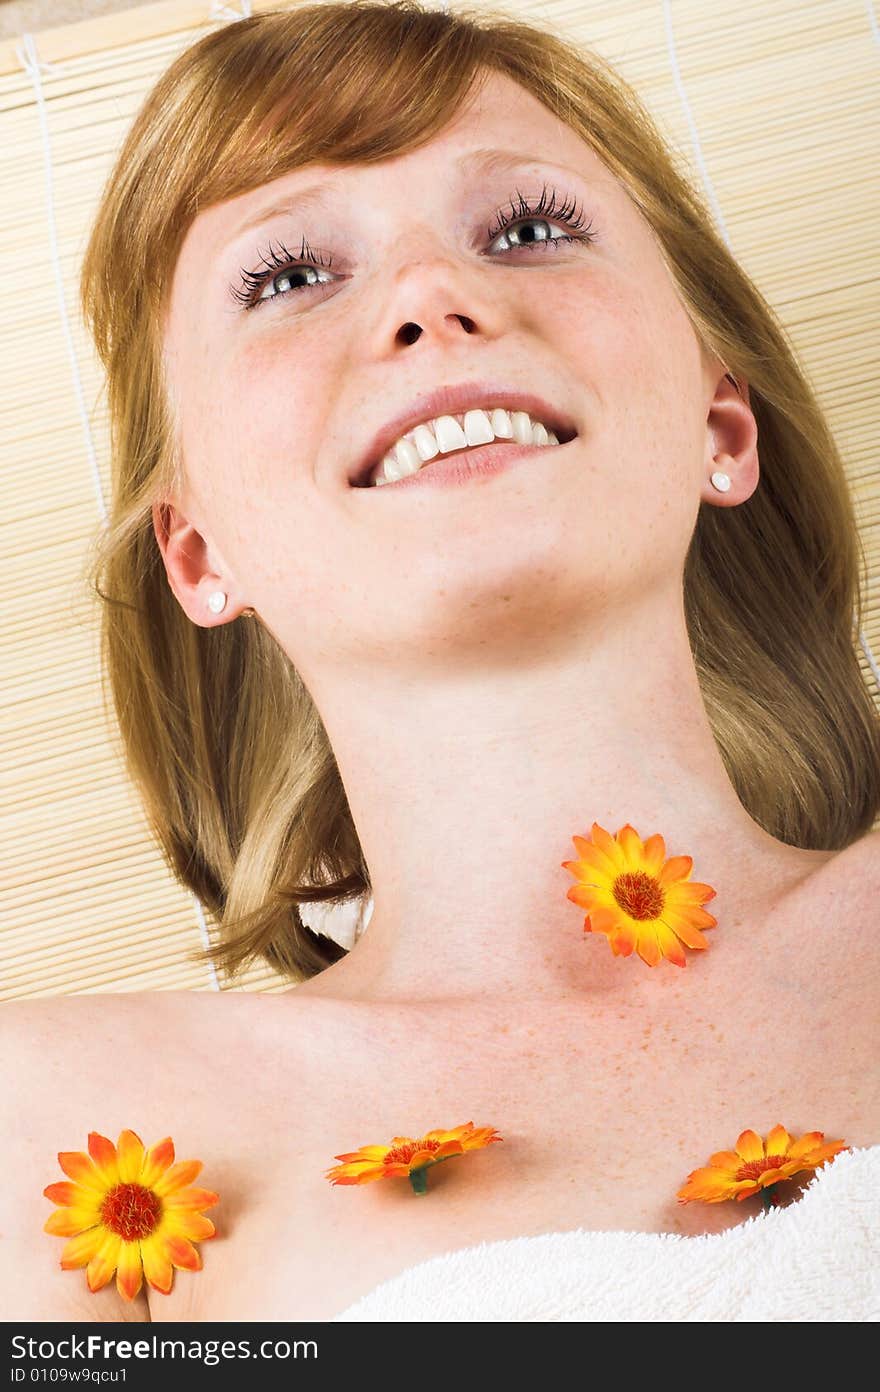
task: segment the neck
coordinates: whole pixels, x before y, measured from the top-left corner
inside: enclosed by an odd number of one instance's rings
[[[708,935],[730,933],[760,895],[764,905],[805,874],[805,863],[828,855],[791,848],[765,832],[741,804],[721,759],[703,704],[680,603],[658,596],[617,623],[601,622],[502,668],[488,659],[464,673],[423,666],[404,680],[383,668],[355,712],[343,693],[352,690],[351,678],[337,686],[338,703],[323,693],[319,703],[371,875],[373,911],[365,932],[345,958],[322,974],[316,992],[375,1000],[451,1002],[502,996],[507,1000],[578,1000],[607,985],[608,974],[679,971],[666,961],[651,969],[636,959],[614,958],[605,935],[583,933],[585,911],[565,897],[575,878],[560,862],[578,859],[571,835],[589,838],[595,820],[613,835],[628,821],[644,840],[659,831],[669,856],[692,856],[691,879],[712,885],[717,895],[707,907],[719,921]]]

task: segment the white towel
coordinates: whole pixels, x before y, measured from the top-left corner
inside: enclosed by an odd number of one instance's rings
[[[383,1282],[330,1321],[434,1322],[551,1321],[834,1321],[877,1321],[880,1306],[880,1145],[840,1153],[814,1175],[800,1198],[782,1207],[765,1210],[722,1232],[691,1237],[668,1233],[571,1231],[486,1242],[428,1259]]]

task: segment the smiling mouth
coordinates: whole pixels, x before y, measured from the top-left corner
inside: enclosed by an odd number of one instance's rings
[[[552,444],[526,443],[501,438],[479,446],[464,447],[435,456],[413,472],[398,479],[353,485],[376,490],[389,488],[397,491],[411,487],[449,487],[507,472],[538,453],[550,453],[559,449],[577,437],[577,432],[568,431],[568,439]]]
[[[577,437],[578,432],[574,429],[561,428],[557,432],[558,444],[525,444],[514,439],[498,436],[494,440],[481,445],[465,445],[450,451],[441,452],[421,464],[419,468],[399,479],[376,479],[384,464],[381,459],[373,463],[360,477],[351,481],[349,486],[357,488],[369,488],[391,486],[395,484],[404,484],[444,464],[446,460],[462,460],[468,457],[485,456],[486,452],[498,448],[504,453],[523,453],[538,449],[559,448]]]

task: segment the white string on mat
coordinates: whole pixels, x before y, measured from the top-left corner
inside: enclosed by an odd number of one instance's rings
[[[44,159],[44,175],[46,190],[46,206],[52,262],[61,322],[72,370],[73,384],[85,439],[96,499],[105,525],[108,517],[77,358],[65,297],[55,214],[53,168],[51,148],[41,73],[55,74],[63,71],[59,66],[40,59],[31,33],[25,32],[16,48],[16,53],[34,88]]]
[[[238,20],[250,18],[252,13],[251,6],[251,0],[241,0],[241,8],[237,10],[231,6],[220,3],[216,0],[212,0],[208,17],[208,22],[217,19],[233,22]]]
[[[46,193],[46,208],[52,259],[60,317],[70,362],[75,394],[82,425],[96,499],[105,528],[109,520],[76,351],[65,296],[55,213],[53,163],[42,77],[43,72],[52,75],[63,71],[59,65],[40,59],[32,34],[27,31],[16,46],[16,53],[34,88],[42,142]],[[202,944],[205,949],[211,944],[202,906],[197,897],[192,895]],[[214,963],[209,960],[207,964],[212,989],[221,990]]]
[[[695,159],[718,227],[728,248],[732,251],[732,244],[716,194],[703,154],[700,138],[685,88],[678,60],[671,11],[671,0],[663,0],[663,6],[668,53],[674,82],[690,133]],[[857,633],[859,642],[880,693],[880,668],[870,646],[867,635],[856,623],[854,613],[853,618],[853,628]]]

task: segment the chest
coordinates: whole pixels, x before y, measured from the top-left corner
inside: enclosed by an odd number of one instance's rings
[[[615,1011],[579,1025],[570,1014],[492,1028],[463,1016],[411,1025],[401,1016],[308,1009],[292,1034],[288,1020],[283,1055],[274,1030],[248,1030],[248,1051],[227,1051],[223,1112],[208,1106],[196,1121],[211,1160],[202,1182],[220,1192],[221,1202],[211,1213],[218,1235],[201,1246],[205,1268],[197,1274],[179,1270],[169,1297],[150,1291],[152,1318],[176,1320],[328,1320],[381,1282],[428,1258],[485,1241],[578,1228],[696,1234],[722,1231],[760,1210],[760,1201],[679,1205],[675,1194],[690,1173],[749,1126],[764,1134],[779,1121],[794,1133],[818,1128],[858,1145],[875,1142],[874,1120],[864,1115],[860,1050],[838,1048],[829,1069],[829,1031],[782,990],[771,1004],[734,999],[714,1019],[673,1005],[647,1019],[635,1009]],[[332,1185],[325,1176],[340,1154],[467,1122],[496,1128],[502,1140],[428,1168],[426,1194],[417,1196],[406,1179],[382,1179],[362,1185]],[[811,1177],[807,1172],[785,1187],[790,1202]]]

